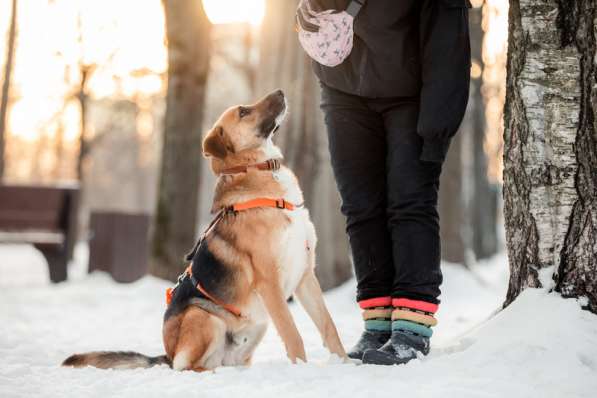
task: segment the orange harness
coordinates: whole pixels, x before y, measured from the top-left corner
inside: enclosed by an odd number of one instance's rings
[[[267,207],[292,211],[303,206],[303,204],[294,204],[289,202],[282,198],[278,199],[264,198],[258,198],[230,205],[225,207],[220,210],[199,239],[191,252],[186,256],[186,260],[191,262],[184,272],[182,276],[188,276],[195,286],[198,291],[215,304],[223,308],[237,317],[241,317],[241,311],[234,306],[221,302],[207,292],[201,285],[199,281],[195,279],[192,273],[192,260],[197,250],[207,236],[226,215],[231,214],[235,214],[241,211],[245,211],[250,209]],[[166,301],[169,306],[174,292],[175,287],[166,289]],[[179,277],[179,283],[183,279]]]

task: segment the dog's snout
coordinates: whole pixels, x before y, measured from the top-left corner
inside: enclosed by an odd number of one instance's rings
[[[258,111],[260,118],[257,130],[260,137],[265,138],[269,137],[274,132],[278,129],[286,114],[287,102],[284,93],[281,89],[278,89],[268,94],[254,106]]]
[[[276,103],[280,104],[281,103],[285,103],[286,100],[284,92],[280,89],[278,89],[274,91],[269,93],[258,102],[257,105],[262,104],[264,104],[266,107],[272,104]]]
[[[278,102],[282,102],[285,101],[285,97],[284,92],[280,89],[278,89],[268,95],[269,99],[272,101]]]
[[[269,105],[270,112],[279,113],[284,111],[286,107],[286,99],[284,93],[280,88],[271,93],[267,97],[267,101]]]

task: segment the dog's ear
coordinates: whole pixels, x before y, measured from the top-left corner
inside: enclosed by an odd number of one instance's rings
[[[224,158],[227,153],[227,149],[226,145],[224,141],[224,131],[222,127],[218,126],[208,133],[206,137],[203,142],[203,152],[205,157],[213,156],[217,158]]]

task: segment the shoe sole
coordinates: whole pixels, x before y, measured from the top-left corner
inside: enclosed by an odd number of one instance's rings
[[[417,357],[413,357],[401,359],[392,354],[376,350],[368,350],[363,354],[362,363],[364,364],[385,365],[383,366],[399,365],[404,364]]]

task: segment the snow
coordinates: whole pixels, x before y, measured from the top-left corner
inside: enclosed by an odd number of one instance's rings
[[[577,301],[564,299],[543,289],[526,290],[507,310],[499,311],[507,287],[507,265],[505,255],[501,254],[485,263],[477,264],[469,271],[458,265],[444,264],[443,296],[430,355],[403,366],[385,367],[341,363],[327,354],[313,325],[299,306],[292,304],[292,310],[304,340],[309,362],[292,366],[286,358],[279,339],[272,326],[256,353],[253,366],[246,368],[222,368],[206,373],[176,372],[164,366],[149,369],[123,370],[73,369],[59,367],[60,362],[71,353],[100,349],[133,350],[152,355],[162,354],[161,325],[165,289],[170,283],[150,277],[128,285],[116,284],[105,274],[86,275],[86,247],[78,246],[75,261],[71,266],[69,282],[56,285],[48,284],[47,268],[41,255],[30,246],[1,245],[0,250],[0,397],[161,397],[175,395],[221,397],[240,395],[244,397],[385,397],[392,396],[419,397],[595,397],[597,389],[597,316],[581,310]],[[353,301],[354,281],[326,294],[326,300],[344,343],[348,347],[358,337],[361,327],[360,314]]]

